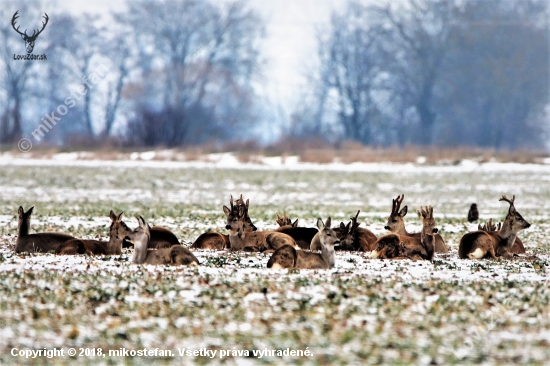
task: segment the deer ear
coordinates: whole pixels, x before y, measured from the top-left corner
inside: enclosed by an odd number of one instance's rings
[[[408,208],[408,206],[404,206],[399,212],[398,215],[402,217],[403,217],[407,214]]]
[[[331,228],[331,217],[328,217],[325,223],[325,228]]]
[[[516,213],[515,207],[512,205],[509,207],[509,214],[512,215]]]
[[[297,218],[294,222],[293,224],[292,222],[292,227],[296,228],[297,226],[298,228],[298,220]]]
[[[111,209],[109,216],[110,218],[113,222],[116,221],[116,217],[117,218],[114,212]]]
[[[24,210],[22,206],[20,206],[18,210],[18,215],[21,216],[24,214]]]
[[[340,228],[341,232],[344,232],[345,231],[347,227],[345,226],[343,222],[340,223]]]
[[[117,216],[116,220],[118,221],[121,221],[122,220],[123,212],[122,212]]]
[[[320,231],[321,230],[324,229],[324,224],[321,218],[318,218],[317,221],[316,225]]]
[[[224,205],[223,208],[224,214],[227,216],[229,216],[230,212],[230,209]]]

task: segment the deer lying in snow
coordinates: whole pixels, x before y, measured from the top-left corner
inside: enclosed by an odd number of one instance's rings
[[[229,235],[216,232],[207,232],[200,235],[191,246],[191,248],[202,249],[224,250],[230,247]],[[257,229],[252,222],[248,214],[248,208],[249,200],[245,203],[241,194],[240,198],[236,200],[234,206],[232,196],[230,196],[230,209],[223,205],[223,210],[227,217],[227,221],[236,221],[237,219],[239,207],[243,206],[245,209],[246,215],[244,219],[244,231],[249,232],[256,231]]]
[[[419,241],[420,239],[421,233],[408,233],[405,228],[404,218],[408,211],[408,207],[404,206],[400,211],[400,206],[404,198],[404,194],[399,196],[394,200],[392,198],[392,210],[386,224],[385,229],[397,234],[412,237]],[[449,250],[440,234],[435,234],[435,253],[448,253]]]
[[[420,236],[420,241],[414,237],[406,235],[402,235],[394,233],[385,235],[379,238],[375,245],[375,249],[370,253],[370,258],[389,259],[403,259],[424,260],[422,259],[432,260],[434,255],[434,251],[437,239],[435,234],[438,230],[436,227],[437,224],[433,216],[433,206],[422,207],[417,213],[422,220],[423,226]]]
[[[150,230],[149,226],[141,216],[136,218],[138,222],[139,226],[128,235],[129,240],[134,244],[134,252],[132,257],[132,261],[137,264],[146,264],[159,265],[163,264],[178,265],[198,265],[199,263],[196,257],[188,249],[181,245],[175,245],[169,248],[167,248],[148,250],[148,246],[150,239]]]
[[[463,236],[459,244],[459,257],[463,259],[468,258],[473,259],[490,258],[494,259],[497,257],[509,258],[512,256],[511,249],[515,242],[519,231],[530,227],[530,225],[514,207],[515,194],[511,200],[503,195],[498,201],[504,201],[509,203],[509,210],[500,230],[496,231],[486,231],[480,230],[468,233]],[[490,223],[486,228],[493,228]]]
[[[319,231],[319,237],[321,253],[298,250],[294,247],[290,245],[284,245],[275,251],[267,263],[267,268],[278,269],[288,268],[307,269],[329,269],[335,267],[335,259],[334,246],[339,244],[340,242],[335,232],[331,227],[331,218],[329,217],[324,224],[319,217],[317,224]]]
[[[350,218],[351,221],[346,225],[342,222],[341,222],[339,227],[333,228],[337,235],[340,241],[340,243],[336,250],[361,251],[369,251],[373,250],[375,242],[377,241],[377,237],[369,230],[364,228],[360,228],[357,220],[360,210],[358,210],[356,215]],[[310,245],[310,250],[320,250],[320,244],[318,236],[313,238]]]
[[[297,246],[294,240],[288,235],[284,233],[272,231],[245,231],[246,218],[248,214],[249,201],[247,200],[245,204],[238,207],[236,216],[233,215],[233,211],[224,206],[224,210],[227,217],[226,229],[229,230],[229,234],[230,250],[235,251],[263,252],[277,249],[281,246],[286,245]]]
[[[485,224],[484,225],[478,224],[478,230],[480,230],[485,231],[490,233],[493,232],[497,232],[501,230],[501,227],[502,223],[498,223],[498,225],[496,225],[492,223],[492,219],[488,219],[490,220]],[[522,254],[526,253],[523,243],[517,235],[516,238],[509,252],[513,254]]]
[[[38,252],[47,253],[51,251],[55,251],[60,245],[69,240],[76,239],[72,236],[64,233],[54,232],[48,232],[29,234],[31,216],[34,208],[34,206],[30,208],[26,213],[21,205],[18,210],[18,234],[16,242],[15,251],[16,253],[25,252],[31,253]]]
[[[69,240],[63,243],[56,249],[55,253],[59,255],[74,255],[78,254],[99,255],[120,255],[122,251],[122,243],[125,237],[133,231],[122,221],[122,212],[117,217],[111,209],[110,214],[111,223],[109,232],[110,236],[108,242],[96,240],[80,239],[75,239]]]
[[[318,232],[317,228],[299,227],[297,218],[293,223],[286,213],[281,217],[277,214],[276,222],[281,226],[273,231],[284,233],[292,237],[298,246],[303,249],[309,249],[312,240]]]
[[[162,226],[156,226],[150,227],[149,226],[151,237],[149,244],[149,249],[169,248],[173,245],[181,244],[174,233],[167,228]],[[133,247],[133,244],[126,240],[123,240],[123,248]]]

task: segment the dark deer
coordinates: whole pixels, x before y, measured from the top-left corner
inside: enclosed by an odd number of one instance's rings
[[[317,228],[299,227],[297,218],[294,222],[286,215],[288,214],[284,213],[283,218],[277,214],[276,222],[281,226],[273,231],[284,233],[292,237],[298,246],[303,249],[309,249],[311,242],[314,237],[318,232]]]
[[[321,253],[299,250],[290,245],[284,245],[275,251],[268,262],[267,267],[274,269],[292,268],[305,269],[332,269],[335,265],[335,256],[334,247],[340,243],[335,231],[331,228],[331,218],[329,217],[324,224],[320,217],[317,221],[317,225],[319,229],[319,236],[321,249]]]
[[[422,207],[417,213],[422,220],[423,226],[420,236],[420,241],[414,237],[406,235],[402,235],[394,233],[385,235],[378,239],[373,250],[369,257],[375,259],[401,259],[424,260],[432,260],[434,255],[434,249],[437,238],[435,234],[437,233],[436,222],[433,216],[433,206]]]
[[[392,200],[392,210],[386,224],[385,229],[397,234],[402,235],[413,237],[419,241],[420,241],[421,233],[408,233],[405,228],[404,218],[408,210],[407,205],[400,209],[401,204],[404,198],[404,194]],[[449,250],[440,234],[436,234],[435,253],[448,253]]]
[[[474,259],[489,258],[494,259],[498,257],[509,258],[512,256],[511,249],[515,243],[517,238],[517,233],[522,230],[530,227],[530,225],[515,208],[514,204],[515,198],[515,194],[511,200],[503,195],[498,201],[504,201],[509,203],[509,211],[499,231],[486,231],[480,230],[468,233],[463,236],[459,244],[459,257],[463,259],[469,258]],[[492,224],[486,225],[487,229],[495,228]]]
[[[202,249],[223,250],[230,247],[229,235],[216,232],[207,232],[200,235],[191,246],[191,248]],[[237,219],[239,207],[246,205],[246,214],[244,226],[244,230],[249,232],[258,230],[257,229],[252,222],[248,214],[248,208],[249,200],[245,203],[241,194],[240,198],[236,200],[234,205],[232,195],[230,197],[230,209],[223,205],[223,210],[227,217],[227,221],[236,221]],[[229,214],[225,211],[228,210]]]
[[[166,265],[189,265],[193,266],[199,264],[198,259],[188,249],[181,245],[175,245],[169,248],[165,248],[153,250],[148,250],[150,235],[150,230],[149,226],[142,216],[136,217],[139,226],[128,235],[130,241],[134,244],[134,252],[132,257],[132,261],[137,264]]]
[[[111,223],[109,231],[110,238],[108,242],[98,240],[78,239],[69,240],[62,244],[56,249],[55,253],[59,255],[75,255],[79,254],[98,255],[120,255],[122,251],[122,243],[125,237],[133,231],[122,220],[122,212],[117,216],[111,209],[110,214]]]
[[[29,234],[31,216],[34,208],[34,206],[30,208],[26,213],[21,205],[18,210],[18,234],[16,242],[15,252],[27,252],[31,253],[38,252],[46,253],[51,251],[55,251],[60,245],[67,241],[75,238],[72,236],[64,233],[52,232]]]
[[[32,35],[30,36],[27,35],[27,29],[23,33],[19,31],[19,25],[16,29],[16,21],[19,16],[17,10],[13,15],[11,23],[14,30],[19,34],[20,34],[25,43],[26,50],[28,54],[32,53],[34,48],[34,44],[37,38],[45,28],[48,22],[49,18],[45,12],[43,17],[46,21],[41,23],[43,24],[42,29],[38,30],[34,30]]]
[[[336,250],[359,251],[370,251],[374,249],[374,244],[377,240],[377,238],[370,230],[359,227],[360,223],[358,223],[358,216],[360,211],[359,209],[355,216],[350,218],[350,222],[347,225],[341,222],[339,227],[333,228],[337,235],[341,243],[336,248]],[[320,243],[318,235],[312,239],[310,246],[310,250],[320,250]]]

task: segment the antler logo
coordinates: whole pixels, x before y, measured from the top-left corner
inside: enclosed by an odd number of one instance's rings
[[[21,35],[22,38],[25,42],[25,46],[28,54],[31,54],[33,50],[35,42],[39,34],[43,31],[47,24],[49,19],[48,14],[44,13],[45,22],[41,22],[43,23],[42,29],[38,31],[39,30],[34,30],[32,35],[30,36],[27,35],[27,29],[23,33],[19,31],[19,25],[16,29],[16,21],[19,16],[17,10],[13,15],[11,24],[14,30]]]

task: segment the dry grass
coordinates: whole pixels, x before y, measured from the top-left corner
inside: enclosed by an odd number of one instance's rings
[[[131,154],[136,152],[155,151],[153,160],[164,161],[208,161],[208,154],[230,152],[234,153],[239,161],[246,163],[261,163],[261,156],[298,156],[300,161],[304,162],[324,164],[338,162],[349,164],[358,162],[365,163],[379,163],[383,162],[404,163],[415,163],[455,165],[466,159],[484,163],[493,161],[502,162],[529,163],[542,163],[544,158],[549,157],[548,153],[522,150],[510,151],[497,151],[493,149],[487,149],[468,147],[422,147],[410,145],[403,147],[379,147],[365,146],[357,142],[347,141],[331,144],[317,139],[307,140],[299,140],[289,138],[271,145],[262,147],[253,141],[224,143],[211,142],[200,146],[193,146],[181,149],[167,149],[163,147],[152,149],[143,148],[139,149],[116,146],[116,141],[111,141],[89,148],[82,146],[71,148],[60,148],[53,146],[34,146],[29,153],[22,153],[16,148],[9,150],[12,155],[40,159],[47,159],[58,153],[65,152],[79,152],[78,159],[121,160],[130,159]]]

